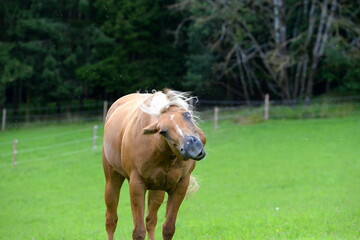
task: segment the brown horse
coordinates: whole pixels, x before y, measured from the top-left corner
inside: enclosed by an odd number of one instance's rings
[[[205,156],[204,146],[206,141],[204,133],[196,124],[191,108],[188,103],[189,98],[187,94],[165,89],[164,92],[155,92],[151,94],[141,94],[137,93],[124,96],[116,101],[109,110],[105,121],[103,152],[103,164],[106,181],[105,193],[106,211],[106,227],[108,239],[112,240],[117,223],[117,208],[120,190],[124,180],[128,179],[134,227],[132,239],[144,239],[147,231],[149,239],[154,239],[154,231],[157,220],[157,212],[163,201],[165,192],[168,193],[165,222],[163,226],[163,239],[172,239],[175,231],[175,223],[178,211],[186,193],[191,179],[190,175],[195,167],[195,160],[202,160]],[[148,209],[146,219],[146,229],[144,222],[145,194],[148,189]]]

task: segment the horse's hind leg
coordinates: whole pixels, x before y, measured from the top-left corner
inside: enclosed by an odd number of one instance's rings
[[[117,213],[117,209],[119,198],[120,189],[122,185],[125,178],[113,169],[113,168],[107,161],[103,154],[103,164],[106,182],[105,191],[106,215],[106,229],[108,236],[108,240],[113,240],[114,233],[116,228],[118,218]]]
[[[165,192],[160,190],[150,190],[148,196],[148,210],[146,218],[146,228],[148,233],[148,237],[150,240],[154,240],[155,239],[154,235],[155,231],[155,227],[157,222],[157,212],[162,203],[163,203],[164,197]]]

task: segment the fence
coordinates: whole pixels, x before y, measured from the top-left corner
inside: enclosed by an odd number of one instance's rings
[[[195,105],[203,122],[213,122],[215,130],[221,127],[220,121],[225,120],[245,124],[281,118],[312,118],[333,117],[355,115],[360,115],[360,96],[355,96],[343,98],[335,98],[319,99],[310,103],[302,101],[273,101],[267,95],[263,101],[253,101],[249,102],[235,101],[200,101]],[[91,127],[43,136],[24,139],[16,139],[5,141],[0,139],[0,168],[13,165],[14,167],[20,164],[36,162],[92,151],[97,152],[98,147],[101,143],[98,137],[98,125]],[[106,102],[95,105],[100,108],[90,120],[96,120],[101,121],[105,116],[109,104]],[[62,139],[60,143],[48,144],[48,140],[65,136],[69,139],[65,141]],[[54,149],[62,148],[65,147],[66,151],[60,153],[55,156],[47,154],[50,150],[53,153]],[[55,122],[70,121],[67,118],[63,119],[59,118]],[[37,141],[41,142],[41,146],[30,146]],[[81,118],[77,117],[75,121],[84,120],[89,120],[89,118]],[[89,137],[78,137],[84,133],[89,134]],[[6,118],[6,110],[3,114],[2,119]],[[40,156],[29,159],[29,154],[32,156]],[[76,146],[77,149],[71,149],[71,146]],[[22,161],[18,160],[19,155]],[[38,117],[34,115],[34,120]]]
[[[200,119],[205,122],[212,121],[215,129],[219,128],[219,121],[224,120],[229,120],[243,124],[249,124],[264,121],[271,119],[295,119],[318,118],[343,117],[343,116],[360,115],[360,96],[351,96],[347,97],[315,99],[310,102],[303,100],[289,100],[287,101],[271,100],[269,95],[265,95],[264,101],[214,101],[210,100],[204,101],[200,101],[197,105],[197,110],[199,111]]]
[[[353,96],[337,98],[328,98],[316,99],[309,102],[302,100],[285,100],[287,101],[272,100],[267,93],[263,101],[230,101],[200,100],[195,105],[197,110],[200,114],[202,120],[209,121],[214,121],[214,127],[217,128],[219,120],[234,118],[240,122],[248,122],[282,118],[313,118],[343,116],[360,113],[360,96]],[[70,105],[60,108],[55,106],[51,107],[23,108],[16,110],[3,108],[2,112],[2,131],[8,128],[25,125],[29,125],[49,123],[74,122],[79,121],[98,121],[104,119],[108,108],[111,103],[106,101],[102,102],[97,102],[80,105]]]
[[[2,109],[2,117],[1,130],[3,131],[8,128],[25,125],[31,125],[49,123],[71,122],[86,121],[96,121],[100,120],[104,118],[109,105],[107,101],[102,102],[96,102],[79,105],[79,104],[60,106],[39,107],[31,108],[7,109],[6,108]]]
[[[64,147],[68,150],[68,146],[74,146],[78,147],[80,143],[81,144],[86,143],[85,147],[71,151],[67,151],[63,153],[56,154],[56,158],[70,155],[83,152],[88,152],[92,150],[97,153],[98,146],[102,144],[98,141],[98,126],[94,125],[92,129],[90,128],[86,128],[54,134],[45,136],[22,139],[15,139],[12,141],[4,141],[0,142],[0,149],[3,149],[0,153],[0,168],[8,166],[13,165],[14,167],[20,164],[43,161],[48,160],[55,157],[51,154],[49,156],[49,150],[60,149],[58,148]],[[45,144],[49,141],[47,140],[65,136],[69,138],[71,139],[60,143],[50,144]],[[24,160],[28,158],[29,154],[33,155],[46,155],[43,157],[30,159],[19,162],[18,160],[18,156],[22,156]],[[92,133],[92,137],[78,138],[79,133],[81,134],[87,132]],[[33,147],[35,141],[41,143],[41,146]]]

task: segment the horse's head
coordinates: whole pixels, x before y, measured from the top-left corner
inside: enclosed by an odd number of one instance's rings
[[[203,132],[196,124],[193,119],[191,113],[177,106],[170,106],[158,117],[158,121],[150,125],[143,129],[143,134],[160,134],[163,139],[168,143],[171,148],[177,155],[181,155],[185,160],[192,159],[196,160],[200,160],[204,158],[206,154],[204,147],[206,142],[206,138]]]

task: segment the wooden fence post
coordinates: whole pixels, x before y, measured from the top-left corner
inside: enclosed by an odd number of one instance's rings
[[[108,101],[105,100],[103,106],[103,120],[105,123],[106,116],[108,109]]]
[[[6,123],[6,108],[3,108],[2,115],[2,131],[5,131]]]
[[[269,94],[265,94],[264,110],[264,120],[268,120],[269,118]]]
[[[97,137],[98,139],[97,135],[97,132],[98,126],[96,125],[94,125],[93,130],[93,150],[96,151],[97,149]]]
[[[17,151],[17,147],[16,149],[18,141],[16,138],[13,142],[13,167],[15,167],[17,163],[16,158],[18,152]]]
[[[220,108],[216,107],[214,109],[214,129],[218,129],[218,119],[219,109]]]

